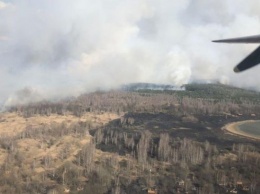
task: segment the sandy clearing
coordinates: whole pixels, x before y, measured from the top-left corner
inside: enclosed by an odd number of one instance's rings
[[[246,121],[242,121],[230,123],[224,126],[222,129],[227,131],[231,133],[232,134],[242,136],[247,138],[256,140],[260,140],[260,138],[249,134],[242,131],[238,128],[238,126],[246,123],[256,122],[256,120],[244,120]]]

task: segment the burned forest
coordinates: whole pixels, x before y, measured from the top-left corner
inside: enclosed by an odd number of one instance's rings
[[[174,90],[168,86],[163,89],[152,89],[148,87],[143,88],[130,85],[119,90],[105,91],[99,91],[57,101],[44,101],[8,107],[6,111],[0,114],[0,193],[44,193],[48,194],[61,193],[78,193],[107,194],[154,193],[161,194],[165,193],[218,194],[228,193],[255,194],[260,194],[260,144],[258,140],[232,134],[223,128],[227,124],[239,121],[250,120],[260,120],[260,93],[220,84],[187,84],[180,90]]]

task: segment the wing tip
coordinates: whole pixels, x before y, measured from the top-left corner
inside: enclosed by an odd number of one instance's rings
[[[233,70],[235,70],[233,71],[237,73],[242,72],[238,69],[237,65],[236,68],[235,66]]]

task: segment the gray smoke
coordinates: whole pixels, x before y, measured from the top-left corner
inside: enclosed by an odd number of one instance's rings
[[[99,0],[94,1],[86,0],[55,0],[35,1],[1,0],[0,5],[0,94],[0,102],[8,105],[19,102],[24,102],[75,95],[88,91],[93,91],[98,88],[105,89],[115,88],[123,84],[137,82],[148,82],[174,85],[178,86],[197,80],[217,80],[221,82],[241,87],[248,87],[260,90],[259,81],[260,68],[258,67],[240,74],[234,74],[232,68],[258,45],[237,45],[215,44],[210,41],[216,39],[259,34],[260,30],[259,11],[260,2],[256,1],[232,0],[226,1],[204,0],[197,1],[189,0],[176,1],[168,0],[109,0],[105,1]],[[21,98],[18,91],[24,91],[24,87],[29,92],[28,99]]]

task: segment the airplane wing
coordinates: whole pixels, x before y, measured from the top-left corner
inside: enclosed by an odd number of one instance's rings
[[[234,69],[235,72],[240,72],[246,70],[259,64],[260,62],[260,47],[258,47],[258,48],[238,64]]]
[[[226,39],[218,40],[213,40],[213,42],[222,43],[260,43],[260,35],[257,35],[253,36],[242,37],[236,38]]]
[[[259,47],[255,50],[243,60],[234,68],[235,73],[236,72],[240,72],[246,70],[259,64],[260,62],[260,47]],[[219,40],[215,40],[212,42],[223,43],[259,43],[260,45],[260,35],[254,35],[256,36],[251,36],[235,38]]]

